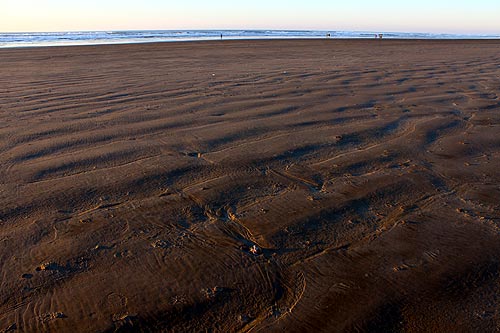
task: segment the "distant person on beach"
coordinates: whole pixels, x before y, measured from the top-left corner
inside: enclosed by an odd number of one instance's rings
[[[223,34],[220,34],[220,38],[222,41],[223,38]]]

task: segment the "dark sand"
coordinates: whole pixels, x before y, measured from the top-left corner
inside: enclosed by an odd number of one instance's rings
[[[496,332],[500,327],[500,42],[490,41],[242,41],[0,50],[0,332],[171,332],[278,332]]]

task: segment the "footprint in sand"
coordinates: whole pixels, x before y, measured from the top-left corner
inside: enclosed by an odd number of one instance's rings
[[[112,318],[113,322],[124,322],[128,320],[125,320],[128,315],[128,311],[127,307],[128,301],[127,297],[120,294],[115,293],[111,293],[106,297],[106,302],[107,310],[112,313]]]

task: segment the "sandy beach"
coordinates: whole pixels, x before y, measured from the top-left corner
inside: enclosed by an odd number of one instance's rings
[[[0,49],[0,332],[496,332],[500,327],[500,41],[306,40],[265,40],[9,49]]]

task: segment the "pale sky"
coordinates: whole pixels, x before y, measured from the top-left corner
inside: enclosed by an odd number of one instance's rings
[[[229,0],[178,0],[174,1],[142,0],[0,0],[0,32],[66,31],[71,30],[143,30],[156,29],[160,30],[193,29],[284,29],[393,31],[398,32],[487,33],[500,34],[500,0],[377,0],[251,0],[247,1]]]

